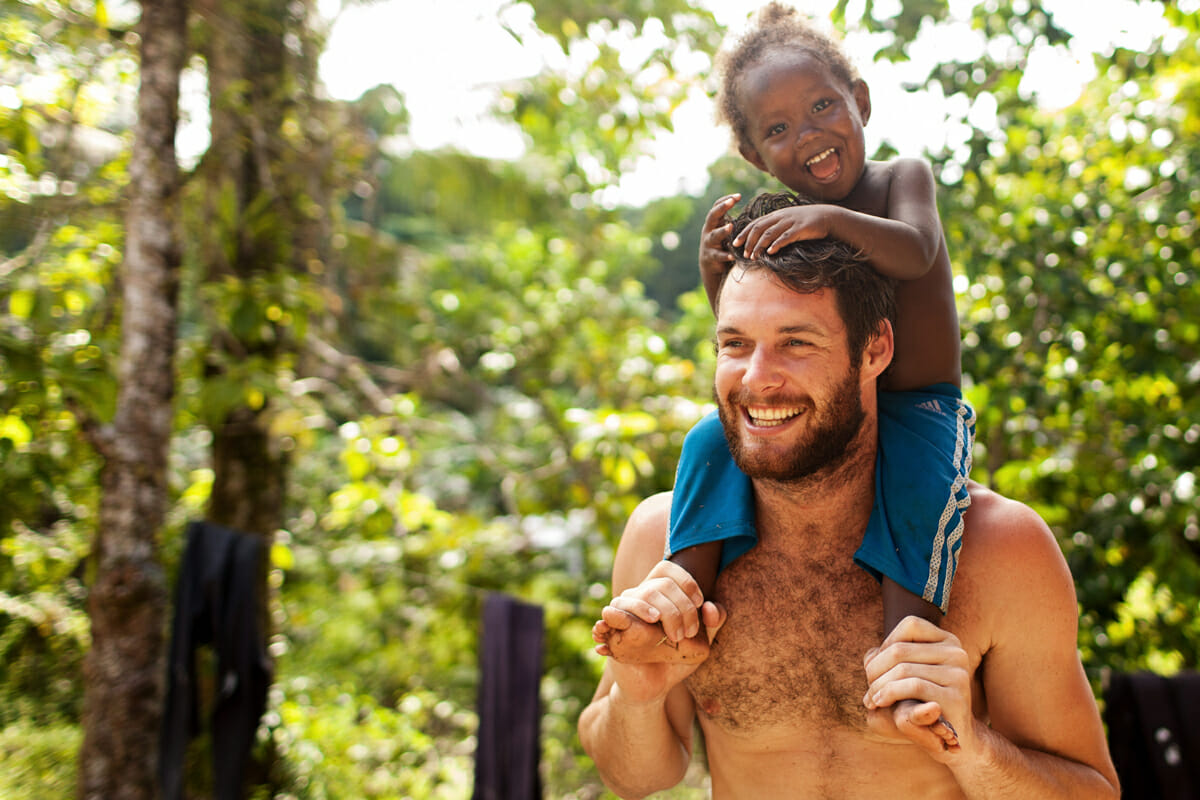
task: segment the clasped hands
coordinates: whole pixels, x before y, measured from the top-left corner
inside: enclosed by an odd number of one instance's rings
[[[863,663],[868,687],[863,699],[869,729],[878,736],[909,740],[943,763],[975,743],[976,731],[971,705],[971,682],[968,656],[955,635],[927,621],[910,616],[900,622],[879,646],[866,652]],[[591,630],[596,652],[638,673],[638,679],[655,685],[645,687],[649,694],[662,695],[707,658],[711,643],[726,620],[726,611],[716,603],[704,600],[696,583],[681,566],[666,560],[657,563],[642,582],[613,598]],[[642,693],[625,686],[625,694]]]

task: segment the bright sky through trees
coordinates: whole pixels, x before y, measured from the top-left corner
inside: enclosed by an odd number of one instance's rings
[[[405,96],[412,119],[408,147],[421,150],[451,145],[475,154],[501,158],[518,156],[524,148],[520,132],[488,118],[487,109],[502,84],[532,75],[544,67],[570,67],[557,45],[535,29],[530,6],[499,0],[457,0],[453,3],[395,0],[342,8],[340,0],[322,0],[321,13],[335,20],[320,74],[334,98],[352,99],[379,83],[392,83]],[[923,148],[954,150],[967,134],[967,127],[953,122],[970,113],[972,122],[985,129],[994,111],[985,100],[968,109],[958,99],[904,91],[903,83],[924,79],[932,59],[973,58],[986,44],[966,23],[975,0],[951,2],[953,23],[913,47],[914,62],[882,69],[870,60],[880,42],[865,34],[850,32],[845,40],[872,91],[873,115],[867,130],[869,148],[886,138],[901,154],[918,155]],[[1026,80],[1046,107],[1069,105],[1094,73],[1091,54],[1116,44],[1142,50],[1152,36],[1165,30],[1160,3],[1129,0],[1050,0],[1045,4],[1059,23],[1075,34],[1070,50],[1043,48],[1033,59]],[[696,65],[697,86],[692,99],[676,112],[675,134],[660,136],[649,155],[621,182],[621,200],[636,203],[650,197],[703,189],[706,166],[726,150],[729,132],[714,125],[711,105],[703,89],[708,63],[701,58]],[[703,0],[723,25],[736,30],[764,0]],[[802,7],[826,17],[835,0],[813,0]],[[875,2],[876,15],[899,13],[899,3]],[[524,38],[523,46],[503,29],[501,20]],[[900,120],[927,120],[923,125],[903,125]]]

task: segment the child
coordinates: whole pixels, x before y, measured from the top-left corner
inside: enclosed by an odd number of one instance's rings
[[[936,205],[934,178],[927,163],[917,160],[867,161],[863,131],[871,110],[868,89],[834,41],[809,26],[794,10],[772,2],[759,12],[755,26],[723,57],[717,107],[745,159],[815,204],[782,209],[755,220],[730,243],[752,257],[804,239],[835,238],[859,248],[877,271],[898,280],[894,360],[879,392],[879,453],[876,469],[876,505],[855,561],[883,583],[884,634],[910,614],[938,623],[946,611],[960,547],[975,416],[960,396],[960,339],[950,265]],[[708,597],[720,569],[755,544],[753,496],[748,478],[733,465],[716,412],[699,422],[684,442],[671,513],[668,557],[688,570]],[[720,280],[733,257],[725,247],[731,230],[727,213],[741,197],[733,194],[717,201],[705,219],[699,264],[710,303],[715,303]],[[622,651],[610,633],[630,624],[607,612],[594,632],[599,652],[638,661],[672,660],[671,650],[653,655],[645,644]]]

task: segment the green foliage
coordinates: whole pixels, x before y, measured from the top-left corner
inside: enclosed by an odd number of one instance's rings
[[[81,561],[88,549],[98,497],[98,460],[81,435],[75,409],[99,419],[111,414],[115,387],[111,367],[118,315],[109,294],[114,269],[121,257],[120,194],[126,181],[125,127],[120,97],[136,80],[125,44],[103,4],[0,3],[0,237],[0,483],[0,657],[0,725],[55,725],[78,718],[81,697],[77,675],[88,639]],[[16,781],[11,791],[46,797],[35,788],[41,755],[31,755],[26,774],[19,763],[3,779]],[[19,759],[48,747],[61,730],[52,726],[46,736],[18,752],[9,738],[4,745]]]
[[[473,779],[473,752],[470,735],[474,716],[431,692],[410,692],[395,706],[380,705],[374,698],[357,694],[357,685],[349,685],[341,692],[323,686],[311,687],[305,679],[299,678],[275,686],[266,720],[272,748],[278,759],[278,773],[271,778],[275,789],[299,800],[322,800],[348,797],[365,798],[395,798],[410,797],[454,799],[469,796]],[[439,737],[454,741],[448,747]]]
[[[597,2],[593,0],[552,1],[536,0],[532,5],[539,30],[557,41],[569,61],[583,65],[581,69],[549,69],[508,94],[502,110],[521,126],[536,154],[552,163],[552,173],[579,206],[592,202],[592,194],[615,182],[657,130],[671,130],[671,115],[692,89],[691,84],[709,65],[721,35],[710,12],[680,0]]]
[[[454,152],[390,154],[383,143],[409,123],[402,98],[382,88],[347,106],[291,106],[279,121],[276,196],[244,203],[231,188],[204,192],[201,166],[185,197],[189,249],[184,273],[170,520],[161,548],[165,563],[177,564],[183,523],[203,513],[213,482],[209,428],[238,406],[261,410],[289,464],[286,522],[272,549],[272,649],[278,669],[259,743],[272,772],[258,797],[465,797],[472,780],[481,598],[498,590],[541,604],[547,613],[542,756],[548,797],[605,796],[574,731],[603,665],[591,652],[589,626],[607,596],[612,550],[637,499],[669,487],[683,434],[708,406],[712,367],[711,316],[694,263],[701,221],[716,197],[739,190],[747,198],[771,183],[737,157],[715,162],[703,196],[667,198],[642,209],[606,209],[604,191],[700,79],[720,33],[709,15],[679,2],[534,2],[535,22],[571,56],[573,65],[513,86],[499,111],[520,122],[532,148],[529,158],[501,164]],[[1104,669],[1173,671],[1200,663],[1200,517],[1195,484],[1200,455],[1200,258],[1194,247],[1200,196],[1200,23],[1172,4],[1172,36],[1139,54],[1120,50],[1099,57],[1100,76],[1074,107],[1042,113],[1019,88],[1020,70],[1036,42],[1063,43],[1064,33],[1038,2],[979,4],[970,23],[995,43],[974,62],[937,64],[928,85],[998,108],[996,130],[970,130],[961,147],[935,156],[945,229],[958,276],[967,393],[980,413],[976,477],[1039,510],[1054,529],[1076,576],[1082,615],[1079,647],[1097,687]],[[0,122],[0,604],[0,795],[68,796],[85,642],[83,561],[93,533],[99,463],[84,428],[112,415],[122,201],[128,140],[121,111],[134,86],[124,36],[103,6],[0,2],[0,86]],[[917,1],[880,20],[876,4],[838,4],[839,23],[882,33],[880,58],[904,59],[921,29],[944,21],[950,4]],[[232,271],[240,232],[264,243],[262,269]],[[55,91],[35,102],[27,75],[41,70]],[[668,797],[703,796],[699,776]]]
[[[892,41],[877,52],[877,58],[884,58],[893,62],[908,60],[908,47],[917,37],[923,25],[942,21],[946,19],[949,4],[943,0],[908,0],[902,4],[901,12],[890,15],[877,15],[874,0],[865,0],[858,22],[866,30],[875,33],[885,32],[892,35]],[[847,22],[850,3],[846,0],[838,0],[832,15],[835,22],[844,26]]]
[[[1194,487],[1200,429],[1195,423],[1200,337],[1194,318],[1200,303],[1200,264],[1192,246],[1200,188],[1200,155],[1188,133],[1200,118],[1194,34],[1173,52],[1119,53],[1077,106],[1032,125],[1009,127],[1006,145],[945,196],[951,252],[963,267],[967,373],[974,378],[985,476],[997,489],[1032,503],[1057,530],[1076,577],[1083,609],[1081,642],[1090,671],[1154,668],[1170,672],[1200,659],[1193,616],[1180,611],[1200,604],[1200,543]]]
[[[75,726],[59,724],[43,726],[23,722],[0,728],[0,795],[9,800],[47,800],[74,796],[76,785],[75,757],[81,742],[80,732]]]

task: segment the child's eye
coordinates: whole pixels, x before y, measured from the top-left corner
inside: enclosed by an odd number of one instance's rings
[[[822,99],[813,104],[813,113],[819,112],[823,110],[832,105],[832,100],[825,98],[827,99]]]
[[[786,124],[780,123],[770,127],[767,132],[767,136],[770,137],[783,133],[787,128]]]

